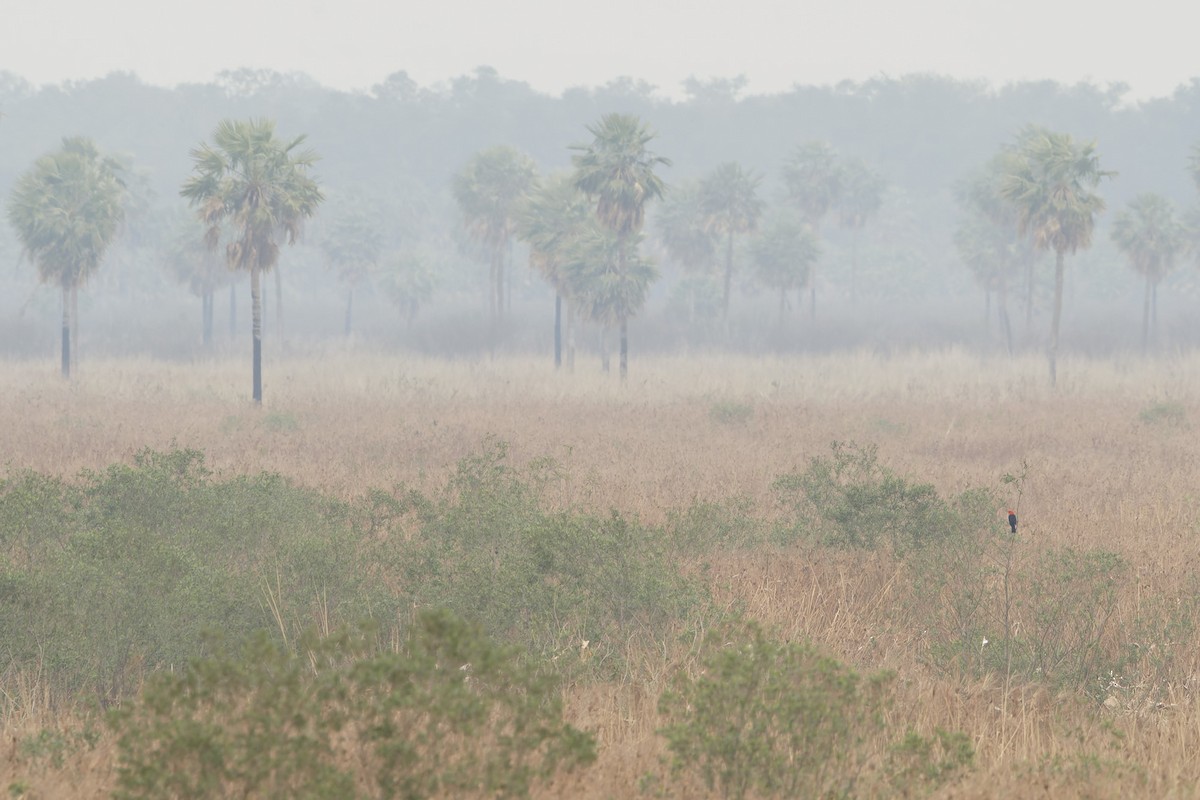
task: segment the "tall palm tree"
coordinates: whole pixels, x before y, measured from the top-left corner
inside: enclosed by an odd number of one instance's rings
[[[64,138],[61,150],[40,158],[18,179],[10,197],[8,217],[16,232],[26,255],[37,265],[40,281],[61,286],[63,306],[61,371],[64,378],[70,378],[76,321],[74,311],[78,288],[96,271],[120,227],[124,216],[123,204],[125,193],[116,162],[103,156],[91,140],[82,137]]]
[[[516,218],[524,198],[535,186],[537,181],[537,168],[533,159],[510,146],[502,145],[484,150],[474,156],[452,179],[452,192],[461,212],[466,229],[471,239],[484,248],[489,260],[489,309],[493,321],[503,317],[505,309],[505,289],[504,272],[505,260],[516,225]]]
[[[214,130],[212,144],[205,142],[192,150],[193,174],[184,183],[180,194],[198,209],[199,218],[207,226],[206,241],[214,249],[221,237],[221,226],[228,226],[226,256],[230,269],[250,272],[252,315],[252,394],[254,403],[262,404],[262,309],[261,274],[277,266],[280,252],[277,237],[283,236],[289,245],[295,243],[306,219],[311,218],[324,198],[318,184],[309,173],[319,157],[310,149],[302,149],[306,136],[284,141],[276,136],[274,121],[262,119],[240,121],[226,119]]]
[[[555,291],[554,354],[555,368],[561,367],[563,360],[563,307],[565,302],[567,315],[567,362],[569,370],[573,369],[573,303],[571,297],[571,286],[566,266],[574,258],[575,242],[589,228],[597,225],[589,200],[575,185],[573,175],[561,174],[545,180],[531,193],[518,216],[517,233],[529,246],[531,265]]]
[[[839,224],[851,231],[851,299],[857,299],[858,246],[859,234],[866,224],[881,209],[886,181],[861,159],[855,158],[846,162],[843,168],[842,189],[836,205]]]
[[[788,217],[781,216],[770,222],[751,242],[751,253],[755,266],[758,280],[766,286],[779,291],[779,325],[783,326],[787,308],[787,292],[802,288],[810,278],[810,272],[820,255],[819,244],[810,227]]]
[[[815,235],[819,237],[821,220],[838,202],[844,190],[844,172],[836,151],[828,142],[812,141],[798,146],[781,171],[791,202],[800,210]],[[816,311],[816,265],[813,264],[809,280],[811,299],[811,312],[814,319]]]
[[[1174,205],[1163,196],[1151,193],[1137,195],[1115,219],[1111,233],[1113,241],[1129,260],[1131,267],[1145,279],[1142,330],[1142,349],[1144,354],[1148,349],[1150,334],[1151,300],[1158,284],[1174,267],[1176,258],[1186,246],[1185,227],[1176,219]]]
[[[734,262],[734,236],[755,231],[765,203],[756,195],[763,176],[745,170],[737,163],[729,162],[721,165],[700,182],[700,200],[706,228],[725,239],[725,264],[722,313],[727,326]]]
[[[1078,143],[1070,135],[1032,126],[1018,135],[1018,147],[1000,186],[1000,195],[1016,208],[1019,232],[1031,235],[1035,248],[1055,252],[1055,291],[1050,344],[1048,352],[1051,385],[1056,385],[1065,256],[1090,246],[1096,215],[1105,209],[1105,201],[1093,191],[1103,179],[1116,173],[1101,171],[1094,142]]]
[[[654,199],[661,199],[665,190],[664,182],[654,173],[657,166],[670,166],[670,161],[649,151],[646,146],[656,136],[637,116],[609,113],[587,129],[593,137],[592,144],[572,146],[580,153],[573,157],[576,186],[596,202],[596,219],[616,236],[618,284],[627,284],[626,268],[634,261],[629,245],[636,242],[644,224],[646,203]],[[632,308],[623,304],[618,310],[617,322],[620,332],[620,376],[623,381],[627,378],[628,344],[627,321]]]

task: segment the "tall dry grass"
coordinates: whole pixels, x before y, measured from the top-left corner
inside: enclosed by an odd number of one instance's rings
[[[1200,482],[1200,357],[1061,362],[1059,388],[1048,387],[1042,358],[986,358],[959,350],[895,356],[862,353],[788,359],[719,357],[634,359],[627,386],[587,362],[569,375],[535,359],[444,362],[332,348],[309,357],[267,362],[264,409],[247,402],[248,368],[240,359],[173,364],[144,360],[92,361],[67,385],[48,363],[0,363],[0,459],[5,465],[67,476],[128,459],[141,448],[193,447],[205,450],[210,466],[225,473],[274,471],[342,497],[400,484],[426,489],[441,486],[456,463],[491,435],[507,441],[516,462],[549,456],[561,463],[564,476],[550,491],[551,502],[600,510],[616,508],[655,523],[692,502],[743,496],[769,514],[772,479],[826,452],[834,439],[873,443],[887,466],[951,493],[979,485],[1000,489],[999,477],[1029,465],[1020,505],[1022,532],[1036,546],[1102,547],[1122,554],[1135,576],[1121,591],[1114,625],[1131,626],[1154,604],[1170,604],[1188,592],[1200,562],[1196,501]],[[708,565],[708,579],[718,603],[738,604],[788,637],[809,637],[863,669],[896,669],[898,693],[892,716],[924,731],[940,727],[968,732],[978,751],[978,768],[952,789],[956,797],[1191,796],[1200,780],[1200,641],[1188,641],[1164,698],[1151,706],[1090,708],[1077,697],[941,673],[921,660],[920,633],[899,610],[903,567],[879,554],[822,553],[801,549],[731,555]],[[595,768],[555,783],[546,796],[627,797],[664,754],[655,702],[679,655],[646,653],[648,683],[571,688],[568,698],[574,722],[598,732],[602,755]],[[9,676],[4,691],[29,693],[26,715],[5,721],[12,746],[0,769],[0,782],[19,782],[41,796],[98,796],[112,786],[113,745],[106,740],[57,769],[29,761],[15,744],[32,731],[69,723],[37,710],[37,686]]]

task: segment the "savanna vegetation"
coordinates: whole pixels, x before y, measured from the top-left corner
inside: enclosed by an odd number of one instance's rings
[[[737,81],[690,82],[686,101],[664,102],[631,80],[548,99],[485,70],[427,90],[397,72],[364,95],[328,92],[296,76],[237,71],[208,86],[153,91],[129,76],[41,90],[0,75],[0,189],[7,200],[0,347],[0,727],[7,738],[0,778],[12,797],[661,797],[1188,796],[1196,793],[1200,598],[1196,583],[1196,291],[1200,152],[1195,84],[1166,100],[1124,106],[1120,87],[978,86],[925,76],[743,99]],[[217,291],[229,290],[228,336],[216,334]],[[45,366],[58,346],[62,377]],[[615,335],[619,380],[608,374]]]
[[[886,358],[863,353],[757,361],[646,359],[644,379],[621,386],[596,373],[566,376],[541,359],[459,363],[354,355],[318,371],[309,360],[279,362],[284,381],[269,411],[257,410],[225,376],[242,372],[239,358],[187,368],[146,361],[106,361],[68,385],[35,364],[7,365],[4,445],[10,463],[0,491],[4,563],[5,730],[14,743],[2,767],[9,791],[30,796],[467,796],[957,796],[1186,794],[1194,790],[1196,617],[1193,413],[1198,391],[1191,359],[1122,363],[1064,358],[1058,388],[1048,387],[1042,358],[947,353]],[[1009,507],[1021,518],[1016,537],[1004,519]]]

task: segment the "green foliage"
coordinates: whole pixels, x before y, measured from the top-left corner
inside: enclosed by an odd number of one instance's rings
[[[713,638],[696,677],[680,674],[673,689],[662,696],[659,709],[669,722],[662,731],[672,755],[673,772],[697,774],[709,788],[730,799],[751,796],[791,797],[850,796],[869,759],[868,739],[882,728],[882,713],[891,676],[883,673],[864,679],[846,666],[805,644],[774,642],[755,624],[742,624]]]
[[[354,534],[353,509],[292,485],[275,474],[219,479],[205,467],[201,452],[177,448],[168,452],[142,451],[131,465],[115,465],[100,473],[86,473],[72,484],[26,472],[0,481],[0,597],[7,612],[0,617],[0,646],[6,659],[17,666],[43,670],[51,685],[112,701],[140,682],[143,670],[182,664],[199,652],[202,631],[213,629],[237,638],[267,627],[286,637],[318,621],[352,620],[389,609],[386,595],[368,581]]]
[[[932,485],[916,483],[897,475],[879,463],[875,447],[833,442],[831,456],[811,458],[807,471],[780,476],[772,486],[782,503],[795,513],[790,525],[780,534],[785,538],[808,536],[830,546],[874,548],[886,545],[900,552],[944,542],[979,524],[986,498],[977,493],[966,493],[951,503],[940,497]]]
[[[753,415],[753,408],[750,404],[729,400],[719,400],[712,403],[709,410],[709,418],[715,423],[723,425],[743,425],[749,422]]]
[[[262,419],[262,427],[266,430],[273,433],[291,433],[299,430],[299,425],[294,415],[289,412],[272,411],[267,413]]]
[[[594,739],[562,722],[561,694],[555,679],[534,669],[512,649],[496,646],[473,627],[443,611],[419,614],[399,652],[381,650],[366,636],[341,633],[324,639],[306,638],[298,654],[259,634],[236,649],[215,641],[212,654],[177,672],[161,672],[152,677],[138,701],[109,716],[119,739],[118,798],[171,797],[195,799],[241,796],[329,798],[418,798],[436,796],[525,797],[536,782],[595,760]]]
[[[694,503],[685,510],[670,512],[667,526],[672,550],[683,555],[695,555],[711,553],[716,550],[737,549],[764,545],[768,540],[769,527],[754,515],[754,506],[748,497],[737,497],[725,500],[698,502]]]
[[[934,790],[943,785],[956,774],[972,765],[975,753],[969,736],[965,733],[948,731],[938,728],[929,736],[923,736],[914,731],[909,731],[902,740],[892,746],[889,751],[887,768],[892,788],[899,793],[909,796]]]
[[[1146,425],[1170,427],[1181,427],[1186,425],[1186,410],[1182,403],[1171,401],[1162,401],[1153,404],[1142,410],[1138,416],[1140,422]]]
[[[544,511],[539,502],[540,486],[555,474],[553,462],[543,462],[524,474],[508,463],[506,445],[493,440],[482,453],[463,459],[443,496],[431,501],[414,494],[402,499],[400,512],[417,514],[421,530],[408,547],[390,557],[402,580],[404,601],[416,607],[445,607],[481,625],[491,635],[520,643],[541,655],[553,655],[588,644],[595,653],[592,662],[617,668],[618,645],[631,635],[662,635],[700,599],[699,587],[681,576],[667,548],[667,537],[614,511],[606,516]]]

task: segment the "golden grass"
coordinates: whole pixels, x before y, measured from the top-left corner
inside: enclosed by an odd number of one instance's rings
[[[1136,577],[1121,595],[1115,624],[1130,626],[1145,605],[1173,601],[1200,567],[1197,515],[1200,443],[1188,419],[1200,413],[1200,356],[1108,361],[1063,360],[1058,389],[1048,387],[1042,358],[986,358],[959,350],[886,357],[865,352],[807,358],[634,358],[627,386],[585,360],[571,376],[533,359],[449,362],[330,348],[317,354],[266,363],[266,407],[248,403],[249,364],[231,359],[182,364],[137,360],[87,361],[74,383],[62,383],[49,362],[0,363],[0,459],[10,469],[27,468],[66,476],[128,459],[142,447],[188,446],[205,450],[211,467],[224,472],[275,471],[343,497],[398,484],[434,489],[490,434],[507,441],[516,463],[548,456],[560,461],[566,475],[551,491],[551,501],[598,509],[617,508],[652,522],[697,500],[748,496],[758,508],[770,509],[772,479],[827,451],[834,439],[878,444],[882,463],[950,493],[981,485],[999,488],[999,477],[1029,464],[1029,480],[1021,504],[1022,532],[1034,542],[1114,550],[1126,557]],[[709,566],[711,585],[719,602],[744,602],[752,615],[792,636],[812,638],[863,669],[890,668],[899,673],[895,718],[927,732],[937,726],[968,732],[978,749],[978,768],[950,792],[957,797],[1191,796],[1200,778],[1200,641],[1186,642],[1195,677],[1181,676],[1162,707],[1100,710],[1038,690],[1014,687],[1004,703],[1004,686],[938,675],[919,662],[919,631],[908,630],[893,608],[902,571],[882,556],[799,552],[731,556]],[[660,684],[573,688],[568,698],[574,721],[598,732],[602,757],[593,769],[557,782],[545,796],[611,797],[635,795],[638,779],[664,755],[655,703]],[[26,781],[38,796],[91,796],[112,787],[112,742],[52,770],[21,757],[14,744],[25,732],[58,722],[48,715],[6,721],[12,751],[0,764],[0,782]],[[1143,410],[1169,401],[1184,417],[1143,421]],[[749,408],[747,415],[726,421],[712,410],[723,404]],[[650,674],[666,675],[673,666],[665,657]],[[38,691],[9,682],[5,691]]]

